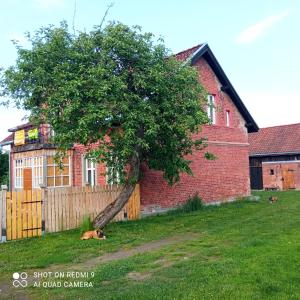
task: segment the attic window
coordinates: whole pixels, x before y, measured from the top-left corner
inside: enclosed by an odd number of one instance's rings
[[[229,127],[230,127],[230,111],[228,110],[226,110],[226,126]]]
[[[214,95],[208,95],[208,99],[207,114],[211,124],[216,124],[216,120],[215,107],[215,99]]]
[[[274,169],[270,169],[270,175],[274,175]]]

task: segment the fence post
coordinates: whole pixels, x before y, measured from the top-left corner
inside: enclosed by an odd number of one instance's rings
[[[1,222],[1,242],[5,242],[7,237],[6,228],[6,199],[7,189],[8,189],[6,185],[2,185],[1,187],[2,191],[2,196],[0,200],[0,207],[2,210],[2,219],[0,220]]]
[[[46,185],[42,184],[40,184],[40,187],[42,191],[42,208],[41,206],[42,212],[42,236],[46,235],[45,234],[45,204],[47,200],[48,202],[48,190]]]

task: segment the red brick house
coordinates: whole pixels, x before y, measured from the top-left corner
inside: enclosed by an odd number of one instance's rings
[[[251,189],[277,189],[281,190],[300,189],[300,124],[289,124],[291,125],[276,126],[272,127],[262,128],[258,132],[249,134],[250,152],[249,150],[250,165]]]
[[[213,105],[208,107],[208,113],[212,124],[204,126],[200,136],[208,138],[208,146],[205,151],[209,151],[217,156],[217,160],[211,161],[203,159],[204,151],[196,152],[191,156],[193,176],[183,174],[179,183],[172,187],[168,186],[162,176],[161,172],[150,170],[145,166],[142,167],[143,176],[140,182],[142,209],[162,209],[182,203],[190,196],[197,192],[207,202],[216,202],[234,199],[239,196],[245,196],[250,194],[249,166],[249,154],[248,133],[259,131],[258,127],[243,103],[207,44],[202,44],[176,54],[176,59],[190,63],[198,70],[199,80],[209,93],[208,102]],[[96,165],[84,157],[85,151],[83,145],[74,145],[64,162],[65,167],[62,175],[52,159],[55,152],[55,146],[50,143],[48,137],[52,135],[50,128],[45,124],[34,130],[39,134],[34,136],[33,125],[26,124],[15,128],[10,129],[11,135],[1,142],[0,145],[11,145],[11,189],[24,188],[37,188],[40,182],[50,187],[71,185],[80,186],[88,182],[92,185],[99,184],[106,184],[107,169],[102,165]]]

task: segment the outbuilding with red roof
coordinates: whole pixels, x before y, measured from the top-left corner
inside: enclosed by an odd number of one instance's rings
[[[293,124],[263,128],[262,128],[257,132],[249,134],[249,142],[250,146],[249,150],[250,162],[250,171],[251,189],[274,189],[279,190],[300,189],[300,123],[297,124]]]

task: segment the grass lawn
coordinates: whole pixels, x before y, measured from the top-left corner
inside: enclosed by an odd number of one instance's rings
[[[87,271],[94,271],[94,277],[88,279],[94,286],[87,288],[48,288],[28,287],[22,290],[29,299],[300,299],[300,191],[289,192],[254,192],[262,197],[259,202],[240,201],[215,207],[207,207],[201,211],[152,217],[137,221],[111,224],[106,230],[107,240],[103,241],[92,240],[84,241],[79,240],[79,231],[75,230],[56,234],[48,234],[43,238],[36,238],[0,244],[0,289],[1,282],[7,281],[11,284],[12,272],[50,271],[54,264],[57,270],[63,272],[68,269],[76,270],[76,265],[81,262],[81,265],[97,256],[123,249],[130,249],[142,244],[170,237],[178,237],[177,241],[153,250],[128,257],[92,265],[86,264]],[[268,204],[267,197],[277,194],[280,200],[274,204]],[[17,293],[21,289],[11,289],[16,292],[15,296],[11,295],[11,299],[17,298]]]

